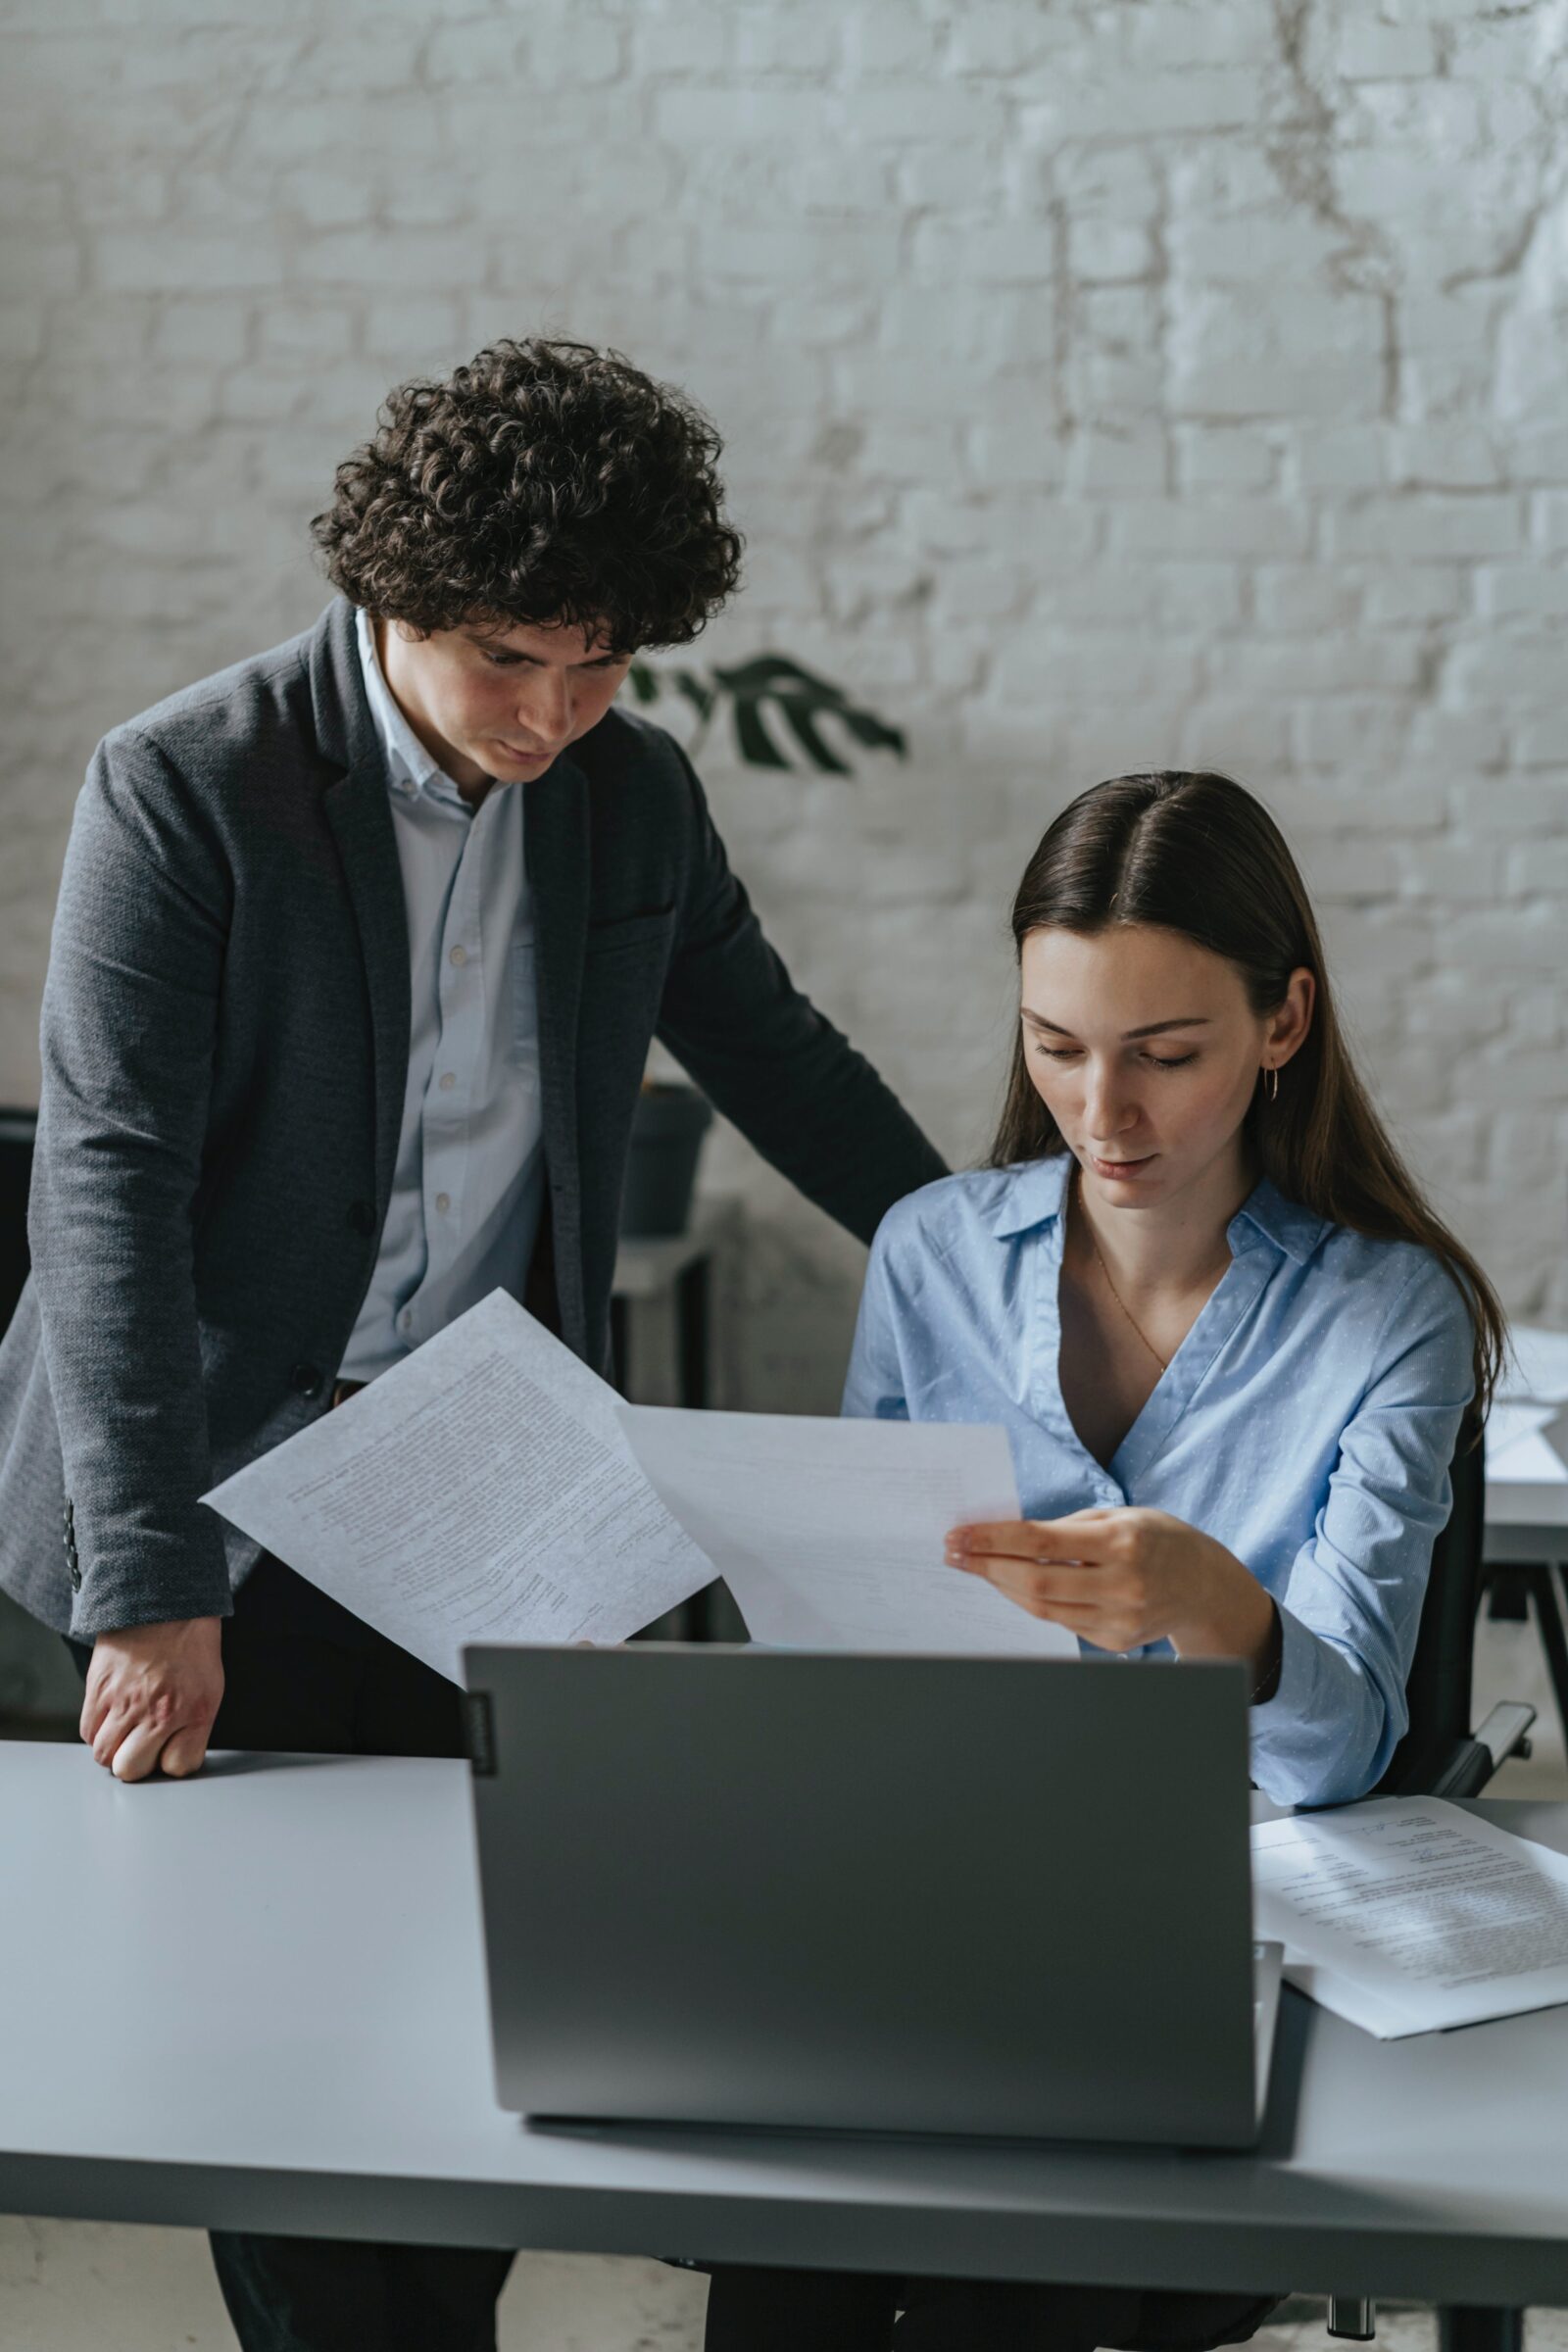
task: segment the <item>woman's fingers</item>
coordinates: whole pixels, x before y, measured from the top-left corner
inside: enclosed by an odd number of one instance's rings
[[[976,1554],[966,1556],[959,1564],[965,1573],[981,1576],[1022,1605],[1033,1607],[1094,1609],[1102,1605],[1102,1583],[1096,1569],[1065,1563],[1040,1563],[1005,1554]]]
[[[1030,1520],[973,1524],[953,1529],[946,1539],[948,1562],[959,1564],[981,1557],[1006,1557],[1033,1562],[1048,1561],[1092,1564],[1100,1554],[1103,1541],[1079,1522],[1070,1519],[1053,1522]]]

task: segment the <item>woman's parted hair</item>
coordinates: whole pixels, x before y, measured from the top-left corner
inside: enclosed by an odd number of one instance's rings
[[[412,380],[387,396],[375,436],[337,466],[333,503],[310,526],[332,584],[357,605],[425,635],[476,619],[506,625],[570,625],[601,633],[615,653],[691,641],[738,581],[742,540],[723,515],[718,435],[706,416],[680,392],[656,382],[618,354],[568,340],[498,340],[442,382]]]
[[[1210,772],[1161,771],[1117,776],[1081,794],[1054,820],[1029,861],[1014,901],[1011,922],[1016,949],[1035,929],[1059,928],[1088,936],[1123,924],[1152,924],[1179,934],[1226,958],[1240,973],[1254,1014],[1270,1014],[1284,1002],[1292,970],[1305,966],[1316,981],[1312,1023],[1298,1052],[1278,1070],[1278,1095],[1265,1100],[1262,1073],[1245,1126],[1255,1163],[1282,1194],[1328,1219],[1370,1238],[1409,1240],[1436,1252],[1464,1296],[1474,1327],[1475,1416],[1487,1411],[1501,1365],[1507,1330],[1499,1300],[1478,1263],[1433,1210],[1386,1131],[1353,1065],[1337,1013],[1316,923],[1301,876],[1277,826],[1259,802],[1235,780]],[[988,1164],[999,1167],[1062,1152],[1065,1139],[1030,1080],[1021,1034],[1015,1040],[1006,1098]]]

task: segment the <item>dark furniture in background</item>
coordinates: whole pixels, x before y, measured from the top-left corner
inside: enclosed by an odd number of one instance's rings
[[[36,1127],[35,1111],[0,1108],[0,1334],[8,1324],[27,1276],[29,1264],[25,1218]]]

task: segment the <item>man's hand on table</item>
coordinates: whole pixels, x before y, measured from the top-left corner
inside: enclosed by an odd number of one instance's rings
[[[223,1689],[220,1617],[149,1624],[96,1636],[78,1730],[97,1760],[125,1782],[145,1778],[161,1765],[164,1774],[181,1778],[200,1769]]]

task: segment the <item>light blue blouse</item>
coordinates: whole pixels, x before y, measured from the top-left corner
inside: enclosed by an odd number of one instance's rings
[[[1469,1308],[1438,1257],[1413,1243],[1367,1240],[1317,1216],[1260,1181],[1227,1229],[1233,1259],[1105,1470],[1078,1439],[1060,1396],[1058,1297],[1069,1154],[1008,1168],[957,1174],[907,1197],[887,1214],[873,1244],[842,1410],[850,1416],[1000,1424],[1008,1431],[1024,1516],[1046,1519],[1097,1504],[1161,1508],[1217,1539],[1250,1569],[1277,1603],[1284,1637],[1277,1693],[1250,1711],[1252,1778],[1270,1798],[1285,1804],[1330,1804],[1360,1796],[1380,1778],[1406,1724],[1404,1693],[1434,1541],[1451,1507],[1447,1467],[1473,1385]],[[1137,1655],[1170,1655],[1162,1642]]]

